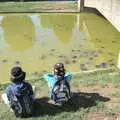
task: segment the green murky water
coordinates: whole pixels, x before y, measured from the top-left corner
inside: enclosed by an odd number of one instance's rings
[[[65,63],[65,65],[68,71],[74,72],[90,70],[101,68],[106,68],[111,67],[117,65],[119,51],[120,49],[120,34],[108,21],[101,17],[94,14],[85,14],[80,14],[1,14],[0,17],[0,83],[4,82],[9,80],[9,76],[10,70],[13,66],[18,65],[22,66],[22,67],[28,74],[40,72],[51,71],[53,66],[57,62],[61,62]]]

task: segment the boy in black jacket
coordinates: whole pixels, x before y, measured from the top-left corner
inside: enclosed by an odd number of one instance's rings
[[[24,114],[24,115],[27,114],[31,114],[32,106],[33,103],[35,98],[34,99],[34,95],[32,87],[29,83],[25,81],[25,77],[26,73],[19,67],[13,67],[11,70],[11,80],[12,84],[8,86],[8,87],[5,92],[5,93],[2,94],[2,98],[6,104],[7,104],[11,107],[12,111],[14,111],[16,116],[18,116]]]

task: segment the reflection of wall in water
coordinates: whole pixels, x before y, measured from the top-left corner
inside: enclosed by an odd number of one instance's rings
[[[118,59],[117,66],[120,70],[120,51],[118,54]]]
[[[120,41],[119,42],[120,36],[120,34],[108,21],[103,18],[102,18],[99,16],[93,14],[89,14],[86,16],[85,16],[81,14],[79,17],[80,21],[79,30],[84,32],[86,39],[91,41],[95,46],[98,49],[103,52],[102,54],[105,59],[109,59],[111,56],[111,60],[113,57],[115,61],[114,62],[116,63],[117,58],[119,50],[120,50],[120,45],[119,47]]]
[[[101,13],[103,15],[117,28],[120,33],[120,0],[85,0],[85,6],[88,7],[92,7],[98,9]]]
[[[58,15],[41,15],[40,17],[42,26],[45,28],[48,28],[53,30],[55,34],[58,38],[60,40],[64,43],[69,43],[71,41],[72,35],[72,30],[73,30],[76,18],[75,15],[66,15],[60,14]]]
[[[0,16],[0,48],[5,48],[6,44],[4,40],[4,31],[2,26],[2,22],[4,18],[4,16]]]
[[[5,16],[2,22],[2,24],[4,31],[4,39],[8,45],[10,45],[13,50],[19,51],[23,51],[33,46],[33,43],[35,39],[35,33],[34,26],[31,20],[28,16],[21,15],[17,16],[18,15],[14,16],[10,15],[12,16]]]

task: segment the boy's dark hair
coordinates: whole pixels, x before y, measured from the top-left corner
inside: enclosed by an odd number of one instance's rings
[[[54,70],[54,75],[60,76],[64,76],[65,75],[65,71],[64,64],[62,63],[57,63],[56,65],[55,63]]]
[[[16,66],[15,68],[14,66],[11,70],[11,81],[14,82],[22,82],[25,78],[26,74],[22,69],[21,67]]]

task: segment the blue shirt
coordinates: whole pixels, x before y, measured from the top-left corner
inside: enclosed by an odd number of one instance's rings
[[[27,91],[32,98],[33,93],[32,86],[28,83],[24,81],[20,83],[13,83],[10,85],[9,86],[6,90],[7,95],[8,99],[9,100],[10,100],[10,96],[13,94],[17,96],[21,96],[25,94],[26,94]]]
[[[56,82],[57,81],[56,76],[51,73],[46,73],[48,74],[44,74],[43,78],[44,76],[44,78],[47,82],[50,89],[51,91],[53,87]],[[64,81],[65,79],[69,84],[70,82],[72,78],[72,77],[71,73],[67,72],[66,72],[64,77]]]

